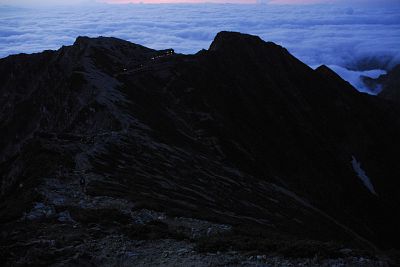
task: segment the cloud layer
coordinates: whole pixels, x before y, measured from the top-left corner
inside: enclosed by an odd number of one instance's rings
[[[32,10],[19,8],[0,7],[0,57],[22,52],[37,52],[47,49],[57,49],[62,45],[72,44],[78,35],[94,36],[114,36],[157,49],[173,47],[179,53],[194,53],[203,48],[207,48],[217,32],[224,30],[239,31],[258,35],[265,40],[275,42],[284,46],[296,56],[309,65],[314,67],[322,64],[338,66],[341,70],[342,77],[353,77],[352,83],[362,89],[354,75],[355,72],[345,74],[346,70],[361,71],[388,68],[400,62],[400,7],[387,8],[347,7],[330,5],[292,6],[258,5],[109,5],[100,5]]]
[[[119,4],[134,3],[235,3],[248,4],[261,3],[284,4],[298,5],[299,4],[344,4],[348,5],[349,0],[0,0],[0,5],[28,5],[32,6],[41,5],[71,5],[93,3],[115,3]],[[351,0],[351,4],[356,5],[373,5],[377,6],[392,5],[399,4],[399,0]]]

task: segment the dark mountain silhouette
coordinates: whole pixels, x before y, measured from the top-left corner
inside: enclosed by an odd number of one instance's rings
[[[382,75],[382,76],[378,78],[378,82],[381,82],[382,86],[382,90],[379,95],[380,97],[399,103],[400,101],[400,65],[398,65],[395,67],[385,75]]]
[[[2,256],[11,262],[20,257],[20,263],[34,263],[31,246],[24,249],[15,246],[60,231],[69,238],[54,237],[61,250],[80,242],[69,236],[76,232],[95,243],[118,233],[125,233],[135,211],[143,209],[165,212],[169,216],[192,218],[242,228],[241,236],[253,237],[252,230],[262,231],[262,237],[276,235],[283,240],[309,240],[313,242],[333,242],[347,246],[374,251],[399,248],[399,215],[400,197],[398,193],[400,172],[398,161],[400,126],[398,106],[380,98],[360,93],[325,65],[314,70],[298,60],[282,47],[254,36],[230,32],[220,32],[208,49],[193,55],[176,54],[172,49],[158,51],[117,39],[79,37],[73,45],[37,54],[11,56],[0,60],[0,149],[2,246],[6,248]],[[69,260],[77,251],[70,249],[61,256],[54,252],[47,260]],[[45,246],[37,249],[43,254],[50,249]],[[79,253],[78,261],[86,257]]]
[[[398,65],[393,68],[389,70],[387,74],[381,75],[375,79],[370,77],[362,76],[362,80],[365,85],[372,91],[378,93],[379,96],[386,99],[390,101],[399,102],[400,100],[400,65]]]

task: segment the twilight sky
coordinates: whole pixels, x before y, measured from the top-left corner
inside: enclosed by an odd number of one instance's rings
[[[360,75],[376,77],[400,62],[400,0],[269,0],[267,5],[224,5],[217,2],[249,3],[253,0],[206,0],[209,4],[123,5],[120,0],[0,0],[0,58],[13,54],[38,52],[48,49],[57,49],[63,45],[71,45],[78,36],[112,36],[157,49],[173,48],[179,53],[195,53],[203,48],[207,49],[217,33],[222,30],[237,31],[257,35],[267,41],[272,41],[285,47],[293,54],[308,65],[314,68],[325,63],[361,91],[367,91],[360,79]],[[166,2],[188,2],[201,0],[131,0],[145,3]],[[105,1],[119,3],[118,5],[105,4]],[[254,0],[260,3],[267,3],[267,0]]]

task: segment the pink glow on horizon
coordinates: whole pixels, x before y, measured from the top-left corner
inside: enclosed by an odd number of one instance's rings
[[[140,3],[156,4],[157,3],[226,3],[249,4],[254,4],[260,2],[274,4],[306,4],[327,3],[335,1],[323,0],[260,0],[204,0],[103,0],[103,2],[114,4]]]
[[[256,3],[256,0],[105,0],[102,2],[104,2],[112,4],[118,4],[139,3],[155,4],[159,3],[200,3],[233,3],[248,4],[252,4]]]
[[[272,4],[309,4],[326,3],[330,3],[335,1],[319,0],[272,0],[268,2]]]

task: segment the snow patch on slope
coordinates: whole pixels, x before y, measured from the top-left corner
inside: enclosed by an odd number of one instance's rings
[[[352,165],[353,169],[356,173],[359,178],[360,178],[364,185],[372,194],[377,195],[378,195],[375,190],[373,185],[371,182],[370,178],[366,175],[365,171],[361,168],[361,164],[353,155],[352,158]]]

